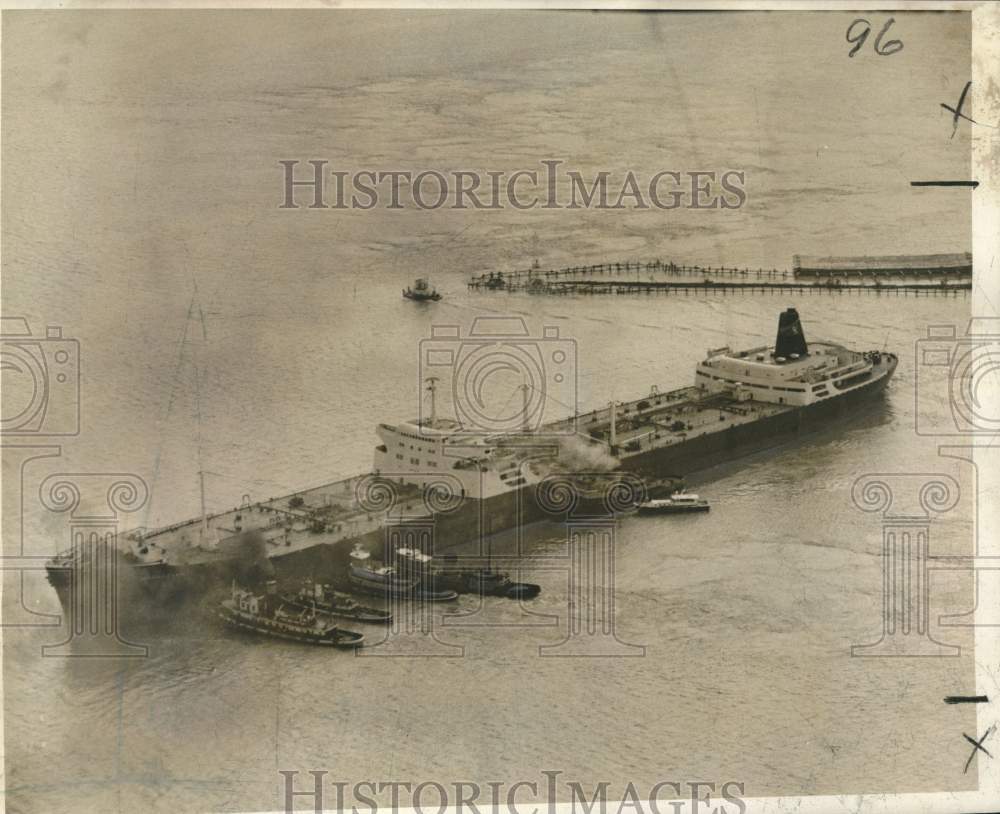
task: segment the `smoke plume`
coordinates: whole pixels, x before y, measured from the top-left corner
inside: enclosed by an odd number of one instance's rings
[[[557,461],[558,466],[572,472],[605,472],[615,470],[619,465],[619,461],[609,453],[603,444],[597,444],[589,443],[578,436],[569,436],[560,440]]]

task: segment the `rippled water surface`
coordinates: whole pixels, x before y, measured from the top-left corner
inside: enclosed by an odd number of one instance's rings
[[[48,554],[67,545],[65,518],[37,505],[37,482],[50,472],[135,472],[151,486],[150,502],[130,523],[156,526],[198,513],[198,467],[205,468],[208,505],[221,508],[369,469],[375,424],[417,414],[419,344],[437,323],[468,326],[476,315],[520,315],[536,333],[549,324],[576,343],[581,409],[691,383],[694,365],[710,347],[770,343],[779,310],[794,304],[810,337],[899,352],[901,363],[882,406],[850,423],[691,479],[714,505],[707,516],[623,519],[617,531],[617,633],[643,657],[592,659],[539,657],[539,647],[561,641],[567,616],[566,574],[544,567],[566,538],[559,527],[530,528],[523,576],[544,589],[531,604],[488,598],[475,627],[459,625],[476,600],[462,597],[439,638],[464,649],[460,658],[366,658],[231,635],[195,608],[136,627],[150,657],[126,661],[39,657],[40,646],[63,638],[56,629],[8,629],[3,644],[8,809],[22,811],[256,810],[281,807],[279,769],[326,770],[336,780],[538,780],[542,767],[619,788],[681,778],[743,781],[748,795],[968,789],[962,731],[974,730],[974,710],[942,705],[942,696],[973,692],[972,637],[954,627],[934,634],[963,648],[961,657],[933,659],[851,659],[850,648],[879,638],[881,601],[881,519],[852,506],[851,485],[864,472],[949,472],[963,485],[960,504],[933,524],[932,549],[939,554],[971,551],[971,468],[938,456],[934,441],[915,435],[915,345],[930,323],[965,324],[968,298],[837,295],[547,298],[467,292],[467,275],[482,269],[648,259],[786,268],[792,254],[965,251],[969,244],[967,207],[909,189],[910,177],[962,177],[968,166],[968,138],[938,116],[940,101],[954,102],[968,74],[968,18],[899,16],[906,49],[874,66],[844,56],[846,16],[744,15],[738,28],[722,15],[447,16],[359,14],[276,19],[249,16],[236,28],[217,16],[168,15],[134,22],[114,16],[4,17],[4,308],[81,342],[81,434],[24,470],[24,542],[27,553]],[[553,155],[588,169],[747,168],[749,204],[731,212],[280,212],[280,158],[325,157],[342,167],[517,168]],[[971,609],[970,586],[954,575],[934,583],[935,612]],[[446,298],[430,308],[403,301],[399,289],[420,274],[430,276]],[[39,572],[28,572],[23,597],[35,612],[59,612],[55,596]],[[17,515],[17,469],[4,460],[4,515]],[[946,393],[927,392],[919,409],[946,419]],[[8,574],[5,610],[19,587]]]

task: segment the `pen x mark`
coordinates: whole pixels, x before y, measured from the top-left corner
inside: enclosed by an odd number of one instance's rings
[[[957,130],[961,118],[973,124],[981,124],[962,112],[969,91],[971,87],[972,82],[968,81],[964,87],[957,104],[955,108],[940,102],[940,106],[953,114],[952,122],[953,124],[953,130],[950,138],[953,138]],[[994,125],[985,125],[992,127]]]
[[[996,724],[992,724],[978,741],[975,740],[963,732],[963,737],[974,746],[974,748],[967,761],[964,768],[963,773],[967,773],[973,759],[976,755],[978,751],[981,751],[991,758],[993,758],[989,751],[985,749],[982,744],[986,739],[996,728]]]

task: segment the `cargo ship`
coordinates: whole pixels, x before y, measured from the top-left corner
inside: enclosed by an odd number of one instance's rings
[[[857,351],[832,342],[807,342],[797,312],[791,307],[780,314],[775,344],[736,351],[728,347],[711,349],[695,369],[693,385],[669,392],[652,391],[645,396],[519,432],[479,433],[436,415],[395,424],[380,423],[371,472],[265,501],[249,502],[225,512],[203,516],[163,528],[119,533],[116,541],[126,581],[161,599],[237,578],[245,583],[272,575],[345,582],[352,550],[363,547],[387,562],[399,546],[433,553],[539,520],[565,518],[567,514],[613,514],[633,510],[646,500],[679,489],[686,474],[782,444],[803,433],[829,428],[836,420],[856,415],[885,389],[897,366],[897,355],[880,350]],[[46,563],[50,581],[63,597],[86,554],[69,550]]]

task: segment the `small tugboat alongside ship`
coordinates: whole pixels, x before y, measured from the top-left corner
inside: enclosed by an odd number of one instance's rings
[[[457,600],[458,594],[452,590],[440,590],[422,585],[420,579],[400,575],[395,567],[385,565],[371,559],[371,554],[357,546],[351,553],[348,577],[352,585],[366,592],[387,597],[401,597],[433,602]]]
[[[418,550],[403,547],[395,550],[394,555],[401,573],[415,573],[418,578],[429,582],[439,589],[452,590],[459,594],[466,593],[517,599],[531,599],[539,595],[541,588],[538,584],[512,581],[508,574],[493,570],[491,562],[484,568],[459,567],[456,555],[447,555],[441,565],[437,564],[431,556]]]
[[[347,594],[333,590],[331,586],[307,581],[297,594],[282,594],[282,600],[292,606],[305,609],[311,608],[328,616],[351,619],[355,621],[382,624],[391,624],[393,617],[390,611],[364,606]]]
[[[329,618],[319,613],[313,608],[290,606],[276,596],[274,581],[268,581],[265,594],[258,594],[233,584],[231,598],[221,603],[219,613],[222,619],[232,627],[262,635],[316,645],[349,648],[361,646],[364,640],[363,634],[340,628],[330,622]]]

